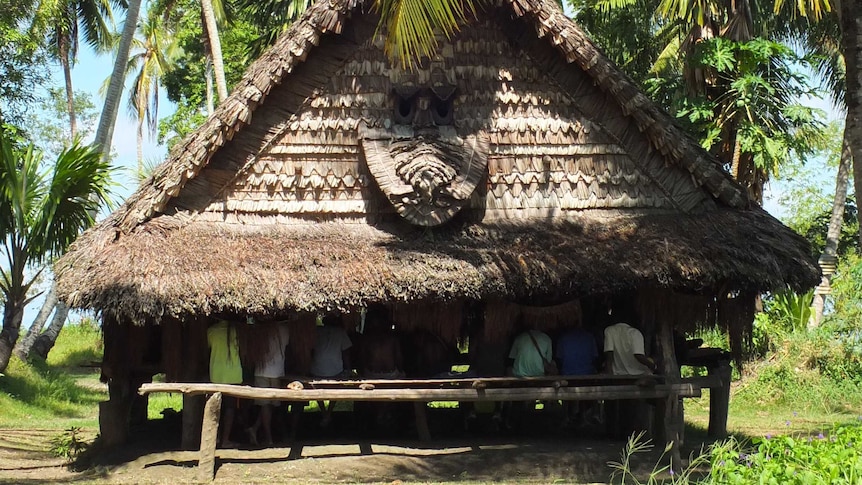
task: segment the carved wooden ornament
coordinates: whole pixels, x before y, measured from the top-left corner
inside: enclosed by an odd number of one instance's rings
[[[363,125],[358,130],[369,170],[379,186],[400,215],[413,224],[424,226],[437,226],[450,220],[468,201],[478,185],[487,174],[488,157],[490,138],[485,132],[460,138],[452,127],[416,130],[402,125],[393,130],[369,128]]]

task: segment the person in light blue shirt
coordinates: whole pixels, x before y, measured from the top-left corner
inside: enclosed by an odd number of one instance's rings
[[[531,323],[515,339],[509,354],[512,364],[512,375],[518,377],[545,376],[545,361],[550,362],[553,357],[552,352],[552,341],[548,335],[537,329]]]

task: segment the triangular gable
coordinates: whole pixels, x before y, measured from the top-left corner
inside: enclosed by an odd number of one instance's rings
[[[459,75],[472,80],[495,77],[495,87],[466,93],[458,108],[465,112],[491,110],[461,121],[462,130],[485,129],[491,138],[488,192],[472,198],[470,205],[504,210],[532,208],[534,215],[542,215],[541,209],[638,206],[694,211],[711,202],[707,194],[730,207],[745,207],[745,194],[707,153],[689,138],[596,49],[582,31],[551,2],[501,1],[503,11],[510,11],[537,29],[515,38],[488,38],[490,34],[522,31],[521,25],[499,27],[504,15],[479,23],[485,29],[468,28],[456,41],[457,48],[441,57],[474,56],[472,71],[461,62]],[[190,136],[148,184],[128,201],[122,225],[126,230],[167,208],[172,197],[174,209],[227,214],[240,212],[282,214],[292,212],[365,213],[368,209],[367,191],[373,185],[356,161],[360,143],[355,132],[361,123],[386,124],[391,85],[356,93],[344,82],[346,73],[380,79],[393,75],[378,48],[366,41],[371,21],[358,13],[359,2],[318,2],[250,69],[233,93],[203,127]],[[530,61],[518,63],[515,53],[529,55]],[[494,104],[469,97],[495,96]],[[321,36],[325,32],[341,33],[346,25],[348,32],[337,36]],[[254,112],[267,96],[265,109]],[[348,21],[347,14],[356,8],[356,15]],[[489,52],[504,47],[514,52]]]

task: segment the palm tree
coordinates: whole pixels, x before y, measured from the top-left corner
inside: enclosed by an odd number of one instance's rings
[[[204,21],[204,29],[207,42],[206,42],[214,74],[217,91],[219,98],[219,102],[223,102],[226,98],[228,94],[221,46],[216,18],[216,13],[213,0],[200,0],[202,16]]]
[[[160,80],[165,72],[170,69],[179,49],[173,38],[170,28],[163,23],[161,17],[151,13],[140,27],[141,37],[133,40],[137,52],[129,58],[126,73],[136,72],[128,100],[129,113],[137,122],[137,173],[143,170],[143,138],[145,123],[150,136],[155,135],[157,128]]]
[[[34,33],[46,32],[55,57],[60,63],[63,69],[71,134],[73,140],[77,135],[77,125],[74,106],[74,93],[71,75],[71,69],[75,62],[81,38],[97,51],[105,51],[111,45],[111,29],[108,25],[114,23],[110,0],[41,0],[34,17],[33,26]]]
[[[93,224],[93,216],[101,204],[108,203],[111,168],[97,150],[75,143],[61,153],[49,171],[41,171],[42,156],[31,144],[16,143],[9,130],[0,130],[0,233],[4,242],[3,251],[9,264],[9,268],[3,268],[0,290],[5,300],[2,329],[0,333],[0,372],[5,371],[18,337],[25,307],[34,298],[27,293],[37,276],[26,277],[26,268],[43,265],[51,258],[63,253],[83,229]]]

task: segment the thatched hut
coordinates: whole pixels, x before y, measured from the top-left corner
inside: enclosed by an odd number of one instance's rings
[[[779,288],[805,289],[819,282],[819,271],[804,240],[752,203],[720,165],[635,86],[551,0],[497,0],[451,40],[442,40],[439,54],[411,72],[390,63],[375,32],[377,18],[368,0],[320,0],[255,63],[206,123],[182,142],[141,188],[110,216],[82,236],[56,266],[58,292],[73,307],[98,311],[105,333],[104,373],[111,384],[111,402],[123,408],[136,383],[160,371],[170,380],[196,381],[206,379],[205,328],[217,316],[291,321],[297,336],[307,334],[317,312],[338,309],[353,315],[371,303],[385,303],[403,324],[429,326],[454,339],[466,308],[486,308],[486,328],[501,335],[509,330],[514,313],[537,311],[549,325],[571,317],[574,304],[587,322],[606,300],[625,298],[637,307],[649,338],[672,326],[717,325],[729,327],[738,348],[753,317],[753,294]],[[293,338],[299,354],[308,340]]]

